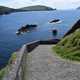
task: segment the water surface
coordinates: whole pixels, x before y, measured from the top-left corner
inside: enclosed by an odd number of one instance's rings
[[[63,36],[72,26],[80,17],[80,10],[74,10],[72,11],[40,11],[24,12],[20,12],[14,13],[7,15],[1,15],[0,18],[0,67],[1,67],[5,64],[7,63],[9,58],[12,53],[20,48],[23,44],[31,42],[37,40],[42,40],[53,39],[57,38],[59,39],[63,37]],[[23,25],[27,25],[25,24],[36,24],[39,26],[32,31],[27,33],[22,34],[24,35],[17,36],[15,32]],[[50,24],[49,22],[54,19],[59,19],[63,22],[59,24]],[[52,29],[57,29],[58,31],[58,35],[56,37],[52,35]]]

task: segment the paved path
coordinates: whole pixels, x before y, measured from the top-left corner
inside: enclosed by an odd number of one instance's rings
[[[27,62],[27,66],[25,72],[26,70],[26,75],[25,80],[80,80],[80,64],[74,63],[67,61],[61,59],[57,57],[53,54],[51,48],[53,47],[49,45],[41,45],[39,46],[30,53],[29,53],[27,57],[27,61],[25,62]]]

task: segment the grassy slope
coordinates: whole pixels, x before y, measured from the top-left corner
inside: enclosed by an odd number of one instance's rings
[[[63,58],[70,59],[68,60],[73,60],[80,61],[80,29],[77,29],[75,32],[69,35],[64,38],[54,47],[53,48],[56,52],[57,54]]]
[[[14,64],[15,61],[17,56],[16,57],[16,52],[15,52],[12,54],[7,66],[0,70],[0,80],[3,80],[3,77],[7,74],[9,69],[11,66],[10,65]]]

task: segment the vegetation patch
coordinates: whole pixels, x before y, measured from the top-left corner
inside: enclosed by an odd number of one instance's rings
[[[8,67],[7,65],[6,67],[0,70],[0,80],[2,80],[7,71]]]
[[[0,70],[0,80],[3,80],[3,77],[7,74],[8,74],[10,67],[11,64],[14,64],[17,57],[16,54],[16,52],[14,52],[11,56],[11,58],[10,58],[8,63],[7,66]]]
[[[15,64],[15,63],[17,56],[15,51],[11,56],[11,57],[8,63],[10,65],[11,64]]]
[[[80,28],[76,30],[76,31],[62,39],[57,45],[53,47],[53,49],[57,54],[63,58],[71,60],[80,61]]]

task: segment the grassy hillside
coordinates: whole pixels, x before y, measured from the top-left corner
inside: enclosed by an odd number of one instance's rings
[[[0,6],[0,14],[8,14],[13,11],[14,11],[14,9],[2,6]]]
[[[24,7],[17,10],[26,11],[40,11],[53,10],[57,10],[46,6],[37,5],[35,6]]]
[[[63,58],[67,59],[72,60],[80,61],[80,28],[76,30],[76,31],[62,39],[54,48],[53,46],[53,51],[54,49],[56,53]]]

